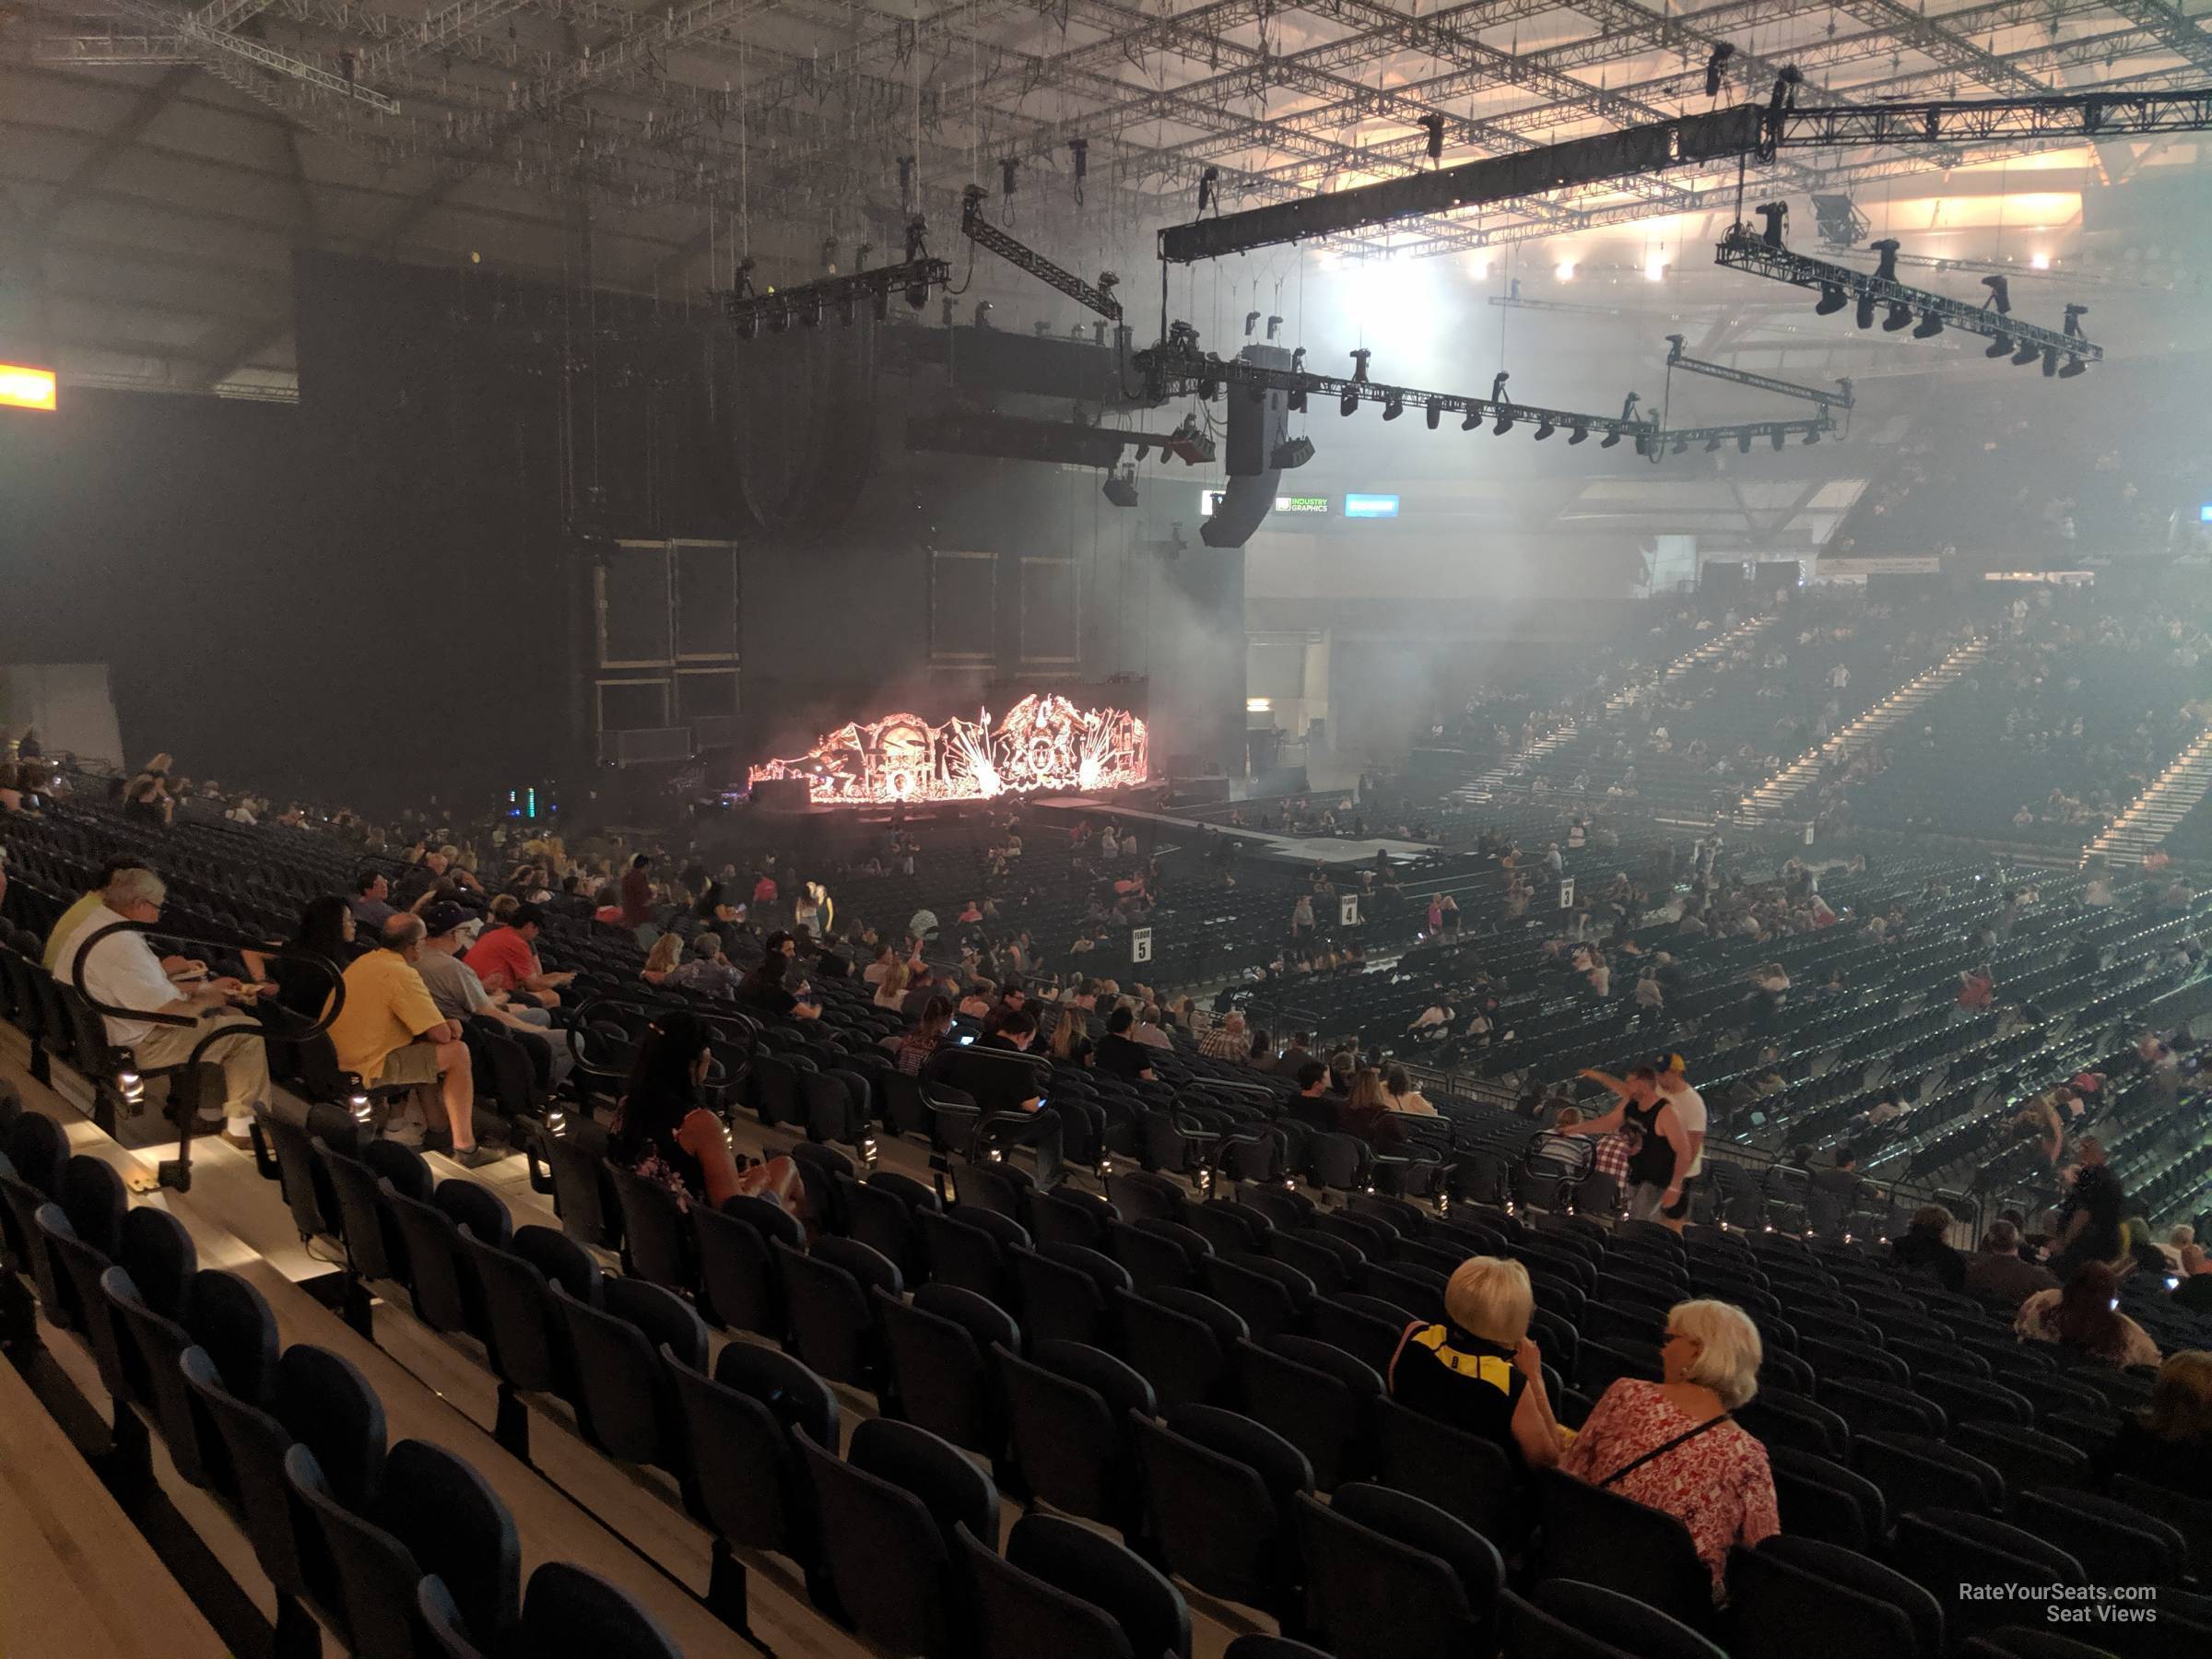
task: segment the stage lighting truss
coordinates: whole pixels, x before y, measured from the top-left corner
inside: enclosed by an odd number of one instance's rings
[[[1717,265],[1821,293],[1815,311],[1828,315],[1855,299],[1855,320],[1861,329],[1873,325],[1877,308],[1887,312],[1880,324],[1885,331],[1900,331],[1918,321],[1914,337],[1928,338],[1948,327],[1984,336],[2017,353],[2012,360],[2022,365],[2042,359],[2046,374],[2077,375],[2089,362],[2101,360],[2102,349],[2077,333],[2081,308],[2069,307],[2065,333],[2027,323],[2016,316],[1905,285],[1889,277],[1797,253],[1739,221],[1718,246]],[[1994,345],[1988,356],[2004,355]]]
[[[1118,324],[1123,319],[1123,309],[1112,291],[1119,279],[1112,272],[1102,272],[1095,284],[1084,280],[984,219],[981,211],[988,193],[981,185],[970,185],[964,195],[960,231],[970,240],[1072,298],[1090,311]]]
[[[1832,389],[1796,382],[1688,356],[1685,351],[1686,338],[1681,335],[1666,335],[1670,347],[1665,366],[1754,389],[1813,403],[1823,410],[1835,409],[1849,411],[1854,406],[1851,381],[1841,378]],[[1829,310],[1841,309],[1840,302]]]
[[[879,322],[888,316],[891,298],[901,295],[910,308],[919,311],[925,305],[931,290],[950,285],[949,262],[928,256],[923,243],[924,221],[918,217],[908,223],[906,258],[897,265],[827,277],[790,287],[755,291],[750,259],[739,265],[733,290],[725,297],[725,313],[740,339],[753,340],[765,322],[771,333],[787,333],[794,321],[813,328],[832,317],[850,325],[864,306]]]
[[[1199,352],[1194,333],[1180,324],[1171,331],[1171,343],[1137,351],[1131,360],[1146,379],[1147,395],[1155,402],[1197,393],[1207,385],[1230,385],[1337,399],[1341,412],[1348,418],[1363,402],[1382,405],[1385,419],[1408,408],[1421,408],[1432,430],[1446,413],[1462,415],[1462,429],[1471,431],[1488,421],[1500,436],[1525,424],[1539,440],[1566,428],[1570,445],[1583,443],[1593,431],[1602,434],[1602,447],[1612,447],[1627,438],[1634,442],[1638,453],[1654,462],[1694,442],[1712,449],[1732,440],[1743,447],[1762,437],[1778,448],[1792,436],[1812,444],[1837,430],[1830,405],[1848,406],[1831,397],[1808,417],[1673,429],[1632,418],[1637,399],[1631,394],[1618,417],[1548,408],[1510,401],[1405,387],[1367,378],[1369,353],[1359,353],[1358,373],[1349,378],[1265,367],[1239,359],[1222,359]]]

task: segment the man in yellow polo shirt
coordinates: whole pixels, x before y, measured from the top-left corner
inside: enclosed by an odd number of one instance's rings
[[[415,965],[427,932],[419,916],[405,912],[390,918],[381,932],[381,947],[359,958],[344,971],[344,1005],[328,1030],[341,1068],[358,1074],[366,1085],[439,1084],[451,1132],[451,1157],[468,1168],[494,1161],[499,1155],[474,1143],[474,1073],[459,1025],[441,1015]]]

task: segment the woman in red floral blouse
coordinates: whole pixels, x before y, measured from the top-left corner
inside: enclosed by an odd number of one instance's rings
[[[1712,1574],[1715,1603],[1724,1601],[1726,1552],[1734,1544],[1754,1546],[1780,1530],[1775,1493],[1764,1446],[1727,1415],[1754,1397],[1762,1353],[1759,1333],[1744,1312],[1725,1302],[1700,1300],[1679,1303],[1671,1311],[1663,1351],[1664,1382],[1623,1378],[1607,1389],[1561,1460],[1560,1469],[1673,1515],[1686,1525]]]

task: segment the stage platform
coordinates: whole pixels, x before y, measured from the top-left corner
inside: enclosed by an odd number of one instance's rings
[[[1034,808],[1071,817],[1079,816],[1150,826],[1156,840],[1162,830],[1175,830],[1182,844],[1194,843],[1208,826],[1219,836],[1238,841],[1244,858],[1309,866],[1316,864],[1334,868],[1373,865],[1379,853],[1387,852],[1394,864],[1403,868],[1438,855],[1438,849],[1422,843],[1392,838],[1308,837],[1265,832],[1246,828],[1203,824],[1200,820],[1169,811],[1135,807],[1124,799],[1071,795],[1037,797],[1031,804]]]

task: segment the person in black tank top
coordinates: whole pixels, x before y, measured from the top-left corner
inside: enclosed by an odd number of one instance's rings
[[[1629,1164],[1628,1213],[1632,1219],[1653,1219],[1680,1198],[1680,1180],[1688,1164],[1689,1146],[1687,1129],[1659,1088],[1656,1069],[1647,1064],[1631,1068],[1624,1078],[1616,1079],[1600,1071],[1586,1069],[1581,1075],[1615,1091],[1618,1103],[1605,1114],[1559,1132],[1578,1135],[1601,1135],[1630,1124],[1641,1133],[1642,1141]]]

